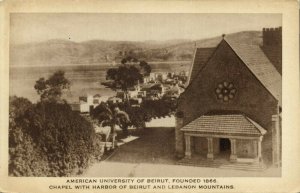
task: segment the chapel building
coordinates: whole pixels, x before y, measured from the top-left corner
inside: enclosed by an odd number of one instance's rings
[[[193,162],[197,156],[197,163],[205,162],[232,163],[252,163],[263,167],[272,165],[281,166],[281,136],[282,76],[282,42],[282,27],[277,28],[264,28],[261,34],[253,37],[253,32],[243,32],[226,36],[222,36],[216,45],[209,47],[201,47],[196,49],[192,66],[190,71],[187,89],[179,96],[176,118],[176,128],[175,135],[177,156],[182,157],[182,163]]]

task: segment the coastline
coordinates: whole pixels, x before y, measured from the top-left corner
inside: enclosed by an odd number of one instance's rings
[[[97,66],[102,67],[113,66],[111,63],[93,63],[91,64],[73,64],[55,65],[10,65],[9,68],[22,68],[39,67],[64,67],[81,66]],[[148,62],[148,64],[175,64],[182,63],[187,64],[193,62],[191,61],[150,61],[152,62]],[[115,65],[114,66],[118,66],[119,64],[119,63]]]

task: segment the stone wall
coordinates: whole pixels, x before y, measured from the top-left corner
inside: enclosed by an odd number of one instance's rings
[[[251,140],[238,140],[236,141],[237,153],[237,157],[240,158],[256,158],[257,156],[257,145],[255,141]]]
[[[180,131],[180,128],[183,127],[183,118],[177,117],[176,116],[176,120],[175,135],[175,144],[176,156],[179,157],[179,158],[184,156],[184,150],[185,152],[184,143],[184,139],[183,132]]]
[[[208,151],[208,142],[206,138],[202,137],[194,137],[194,138],[193,142],[194,141],[193,145],[194,153],[203,155],[207,156],[206,155]]]

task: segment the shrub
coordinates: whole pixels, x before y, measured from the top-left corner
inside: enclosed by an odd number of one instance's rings
[[[95,158],[99,158],[100,154],[100,137],[96,135],[91,123],[85,118],[78,113],[71,110],[70,106],[66,103],[46,102],[40,102],[35,105],[31,104],[27,99],[13,97],[10,103],[10,137],[9,145],[10,152],[9,174],[16,176],[70,176],[87,167],[90,162]]]
[[[9,122],[9,174],[15,176],[40,176],[48,173],[49,169],[46,157],[44,153],[34,142],[29,134],[25,128],[28,127],[29,120],[25,118],[26,113],[32,110],[34,106],[31,102],[24,98],[10,97]]]

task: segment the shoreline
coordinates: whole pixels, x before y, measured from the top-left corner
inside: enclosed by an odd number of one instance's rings
[[[95,64],[96,63],[92,64],[73,64],[55,65],[9,65],[9,68],[22,68],[39,67],[64,67],[81,66],[100,66],[102,67],[113,66],[112,64],[113,63],[99,63]],[[148,64],[175,64],[182,63],[187,64],[193,61],[150,61],[152,62],[148,62]],[[114,66],[118,66],[120,64],[115,64]]]

